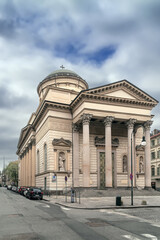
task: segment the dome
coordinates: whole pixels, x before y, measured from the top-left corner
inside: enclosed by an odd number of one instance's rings
[[[61,69],[59,69],[50,73],[44,80],[39,83],[37,90],[39,96],[41,100],[45,94],[45,93],[48,87],[49,88],[64,89],[71,92],[74,91],[78,93],[80,91],[88,89],[88,85],[86,81],[79,76],[78,74],[73,71],[66,69],[62,66]]]
[[[54,77],[70,77],[68,76],[73,77],[74,77],[82,79],[78,74],[73,71],[69,70],[64,68],[65,69],[59,69],[49,74],[45,79],[46,79]]]

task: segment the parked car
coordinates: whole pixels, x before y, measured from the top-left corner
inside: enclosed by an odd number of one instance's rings
[[[22,186],[19,188],[19,192],[22,196],[23,194],[24,189],[26,189],[26,188]]]
[[[26,197],[30,199],[38,199],[42,200],[43,198],[43,193],[41,189],[39,188],[29,188],[29,189],[26,194]]]
[[[16,192],[17,188],[16,186],[12,186],[12,191]]]
[[[29,191],[30,187],[29,187],[25,189],[23,193],[23,194],[25,197],[28,191]]]
[[[7,187],[8,190],[11,190],[12,188],[11,184],[10,186],[9,184]]]

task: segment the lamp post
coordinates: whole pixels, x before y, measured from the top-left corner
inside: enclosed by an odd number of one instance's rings
[[[133,168],[132,155],[132,138],[133,132],[132,130],[131,137],[131,172],[130,176],[131,182],[131,205],[133,205]]]
[[[132,130],[131,137],[131,172],[130,176],[131,184],[131,205],[133,205],[133,168],[132,153],[132,140],[133,132]],[[144,135],[142,138],[141,145],[144,146],[146,145],[146,141]]]

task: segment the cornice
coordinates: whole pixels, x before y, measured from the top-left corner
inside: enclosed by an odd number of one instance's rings
[[[131,105],[135,107],[140,106],[144,107],[148,107],[152,108],[156,106],[157,104],[156,102],[152,102],[142,101],[134,99],[123,98],[111,96],[95,94],[88,93],[82,92],[70,105],[72,109],[83,99],[92,99],[111,104],[121,105],[123,104],[127,105]]]

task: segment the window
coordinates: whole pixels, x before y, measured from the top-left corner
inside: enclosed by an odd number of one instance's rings
[[[40,163],[39,150],[37,152],[37,173],[40,173]]]
[[[155,144],[155,140],[151,140],[151,146],[154,146]]]
[[[151,152],[151,160],[155,159],[155,152]]]
[[[45,144],[44,147],[44,171],[47,171],[47,144]]]
[[[157,158],[160,158],[160,150],[158,150],[157,153]]]
[[[159,146],[160,142],[160,138],[157,139],[157,143]]]
[[[122,168],[123,172],[127,172],[128,171],[127,160],[127,156],[125,154],[123,157]]]
[[[158,165],[157,170],[157,175],[160,176],[160,165]]]
[[[151,169],[151,176],[155,176],[155,166],[152,166]]]

